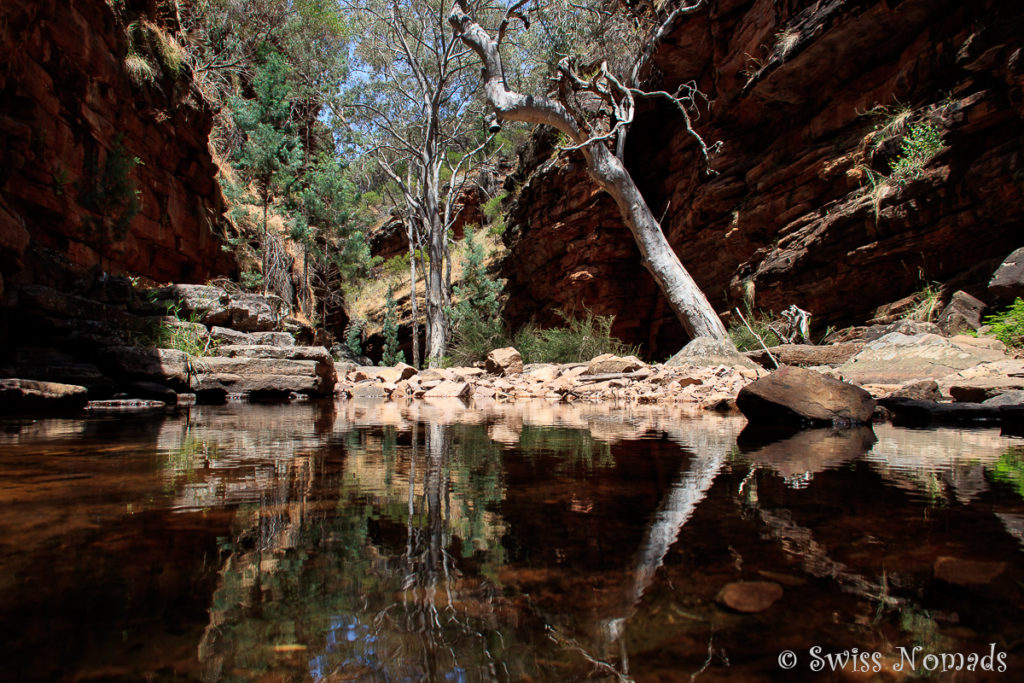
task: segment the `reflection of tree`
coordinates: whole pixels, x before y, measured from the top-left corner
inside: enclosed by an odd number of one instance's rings
[[[220,680],[232,672],[245,678],[271,673],[290,677],[362,676],[419,680],[468,675],[472,678],[507,676],[513,667],[505,642],[515,642],[507,620],[498,619],[497,610],[509,611],[494,583],[485,577],[498,574],[490,555],[469,571],[462,561],[468,534],[487,536],[485,516],[495,514],[488,508],[503,495],[489,467],[473,458],[470,450],[453,444],[453,430],[437,423],[400,432],[392,428],[363,430],[347,440],[346,466],[334,473],[314,458],[293,465],[261,495],[260,503],[238,511],[239,529],[231,543],[200,652],[209,680]],[[379,479],[392,489],[387,491],[359,486],[359,471],[349,468],[361,457],[361,467],[381,468]],[[485,541],[496,547],[500,524]],[[459,491],[456,504],[451,500],[453,487]]]
[[[650,521],[643,540],[634,557],[631,578],[624,587],[624,601],[621,613],[605,621],[605,636],[609,645],[615,643],[619,645],[621,675],[629,674],[629,662],[623,638],[626,622],[633,616],[644,593],[652,582],[670,549],[675,543],[683,526],[690,520],[697,507],[704,499],[735,444],[735,433],[727,430],[694,430],[673,434],[674,440],[680,442],[694,453],[685,469],[681,470]]]

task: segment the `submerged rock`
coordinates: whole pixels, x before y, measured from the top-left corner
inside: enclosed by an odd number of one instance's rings
[[[860,388],[810,370],[791,367],[784,367],[769,375],[761,378],[742,388],[737,397],[737,406],[751,423],[761,424],[805,422],[814,423],[865,423],[870,421],[875,407],[875,402],[867,392]]]
[[[765,611],[784,595],[782,586],[775,582],[763,581],[741,581],[726,584],[717,595],[718,601],[733,610],[745,613],[757,613]]]
[[[942,556],[936,559],[933,569],[936,578],[949,583],[966,586],[990,583],[1004,572],[1007,566],[1005,562],[998,562],[971,560],[946,556]]]

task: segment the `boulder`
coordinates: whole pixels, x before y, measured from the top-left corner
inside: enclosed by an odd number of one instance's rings
[[[324,347],[228,345],[217,348],[218,355],[191,360],[194,375],[192,387],[201,394],[287,395],[293,393],[322,396],[332,394],[337,378],[333,359]]]
[[[230,296],[227,309],[230,316],[230,327],[240,331],[249,332],[270,331],[276,329],[280,321],[280,317],[268,298],[257,294],[239,293]]]
[[[336,343],[330,347],[331,354],[338,363],[350,363],[356,366],[372,366],[372,360],[365,356],[352,353],[350,349],[344,344]]]
[[[228,307],[230,300],[228,293],[217,287],[192,284],[174,284],[153,291],[154,302],[160,313],[165,312],[167,306],[176,307],[179,315],[187,317],[196,317],[206,325],[228,325],[231,321],[231,314]]]
[[[736,400],[737,406],[751,423],[762,424],[803,422],[816,423],[866,423],[871,419],[876,403],[865,390],[810,370],[792,367],[784,367],[747,385],[740,390]]]
[[[378,380],[387,383],[396,383],[403,380],[407,380],[417,374],[417,369],[404,363],[399,363],[392,367],[383,367],[376,370],[375,375]]]
[[[836,368],[836,374],[846,381],[858,384],[905,384],[913,381],[929,379],[940,379],[958,371],[987,362],[1002,360],[1006,357],[1003,351],[969,342],[964,338],[947,339],[935,334],[906,335],[899,332],[892,332],[866,345],[862,351],[845,363]]]
[[[286,347],[295,346],[295,339],[290,333],[284,332],[264,331],[262,332],[255,332],[249,333],[251,339],[254,344],[259,345]]]
[[[250,345],[255,342],[250,334],[229,328],[218,326],[213,326],[210,330],[210,336],[213,340],[222,344],[237,345]]]
[[[937,401],[942,397],[939,388],[938,383],[934,380],[921,380],[904,385],[888,394],[888,398],[903,398],[916,400]]]
[[[983,405],[1000,407],[1005,406],[1020,406],[1024,405],[1024,390],[1014,390],[1005,392],[983,401]]]
[[[959,402],[982,402],[1009,391],[1024,390],[1024,360],[1015,359],[981,364],[946,376],[939,380],[939,387],[941,392]]]
[[[451,381],[447,380],[428,390],[425,394],[425,398],[468,398],[472,392],[472,387],[467,382]]]
[[[933,424],[957,424],[996,423],[1008,418],[1010,413],[1004,414],[1004,408],[976,403],[948,403],[900,398],[882,398],[878,403],[889,411],[895,424],[912,426]]]
[[[60,410],[80,408],[86,405],[89,391],[82,386],[13,378],[0,379],[0,411],[9,412]]]
[[[374,380],[368,380],[355,384],[349,391],[349,395],[353,398],[385,398],[389,395],[385,390],[383,384]]]
[[[783,596],[783,589],[778,583],[766,581],[740,581],[727,584],[719,592],[716,599],[721,603],[733,610],[745,613],[756,613],[765,611]]]
[[[645,363],[634,356],[620,357],[613,354],[601,354],[590,361],[584,374],[593,375],[633,372],[641,368],[647,367]]]
[[[986,306],[984,302],[963,291],[957,291],[952,296],[949,303],[942,311],[937,321],[937,325],[945,335],[952,336],[971,331],[976,331],[982,326],[982,315]]]
[[[712,367],[722,365],[733,367],[745,367],[759,371],[760,367],[755,363],[736,350],[731,341],[718,340],[708,337],[697,337],[689,342],[686,346],[668,360],[665,365],[671,367],[683,366]]]
[[[503,347],[505,348],[495,349],[490,352],[486,359],[485,368],[488,373],[499,375],[510,375],[522,373],[523,367],[523,362],[520,354],[514,347]]]
[[[994,272],[988,284],[988,292],[992,300],[1002,304],[1012,303],[1018,297],[1024,297],[1024,246],[1007,256]]]

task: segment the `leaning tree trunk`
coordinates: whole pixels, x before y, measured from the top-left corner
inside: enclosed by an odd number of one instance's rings
[[[696,283],[682,265],[628,171],[617,157],[609,151],[604,140],[590,140],[567,109],[559,102],[543,97],[527,96],[511,90],[507,86],[497,45],[488,33],[467,14],[464,7],[457,3],[449,16],[449,21],[464,43],[476,52],[482,62],[486,96],[500,120],[509,120],[550,125],[569,136],[581,148],[587,163],[589,173],[601,187],[613,197],[640,250],[642,263],[654,278],[686,332],[692,337],[707,336],[722,340],[729,340],[725,327]]]

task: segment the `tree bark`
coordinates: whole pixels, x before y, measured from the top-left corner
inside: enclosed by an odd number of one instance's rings
[[[560,102],[544,97],[526,95],[510,90],[506,83],[497,44],[486,31],[467,14],[464,7],[457,3],[449,16],[449,21],[463,42],[478,55],[483,65],[483,74],[486,95],[499,120],[512,120],[553,126],[570,137],[576,145],[580,145],[591,176],[615,201],[639,248],[643,265],[651,273],[686,332],[692,337],[706,336],[722,340],[730,339],[723,324],[703,293],[683,266],[668,242],[660,226],[623,163],[607,147],[604,140],[590,140],[566,107]]]

